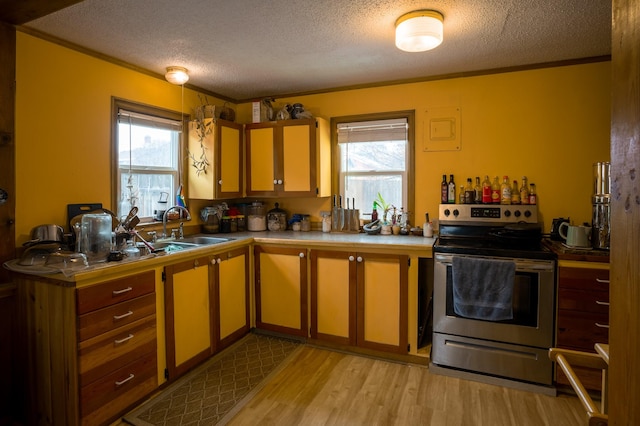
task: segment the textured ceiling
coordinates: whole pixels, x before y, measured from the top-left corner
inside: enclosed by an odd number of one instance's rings
[[[607,55],[611,54],[611,2],[607,0],[342,0],[87,0],[25,24],[27,28],[75,44],[158,74],[164,74],[165,67],[172,65],[184,66],[191,72],[189,84],[234,100],[323,91],[338,88],[414,79]],[[408,53],[398,50],[394,43],[394,22],[405,13],[421,9],[435,9],[444,15],[444,42],[435,50],[419,53]]]

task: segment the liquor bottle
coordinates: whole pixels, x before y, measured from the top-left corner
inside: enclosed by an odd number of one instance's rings
[[[372,222],[378,220],[377,204],[374,200],[373,207],[371,217]]]
[[[491,202],[494,204],[499,204],[501,198],[500,185],[498,176],[495,176],[491,186]]]
[[[472,184],[472,180],[471,178],[467,178],[467,182],[465,187],[464,190],[464,203],[467,204],[473,204],[474,200],[474,190]]]
[[[530,184],[529,195],[529,204],[532,205],[536,205],[537,203],[537,198],[535,182]]]
[[[465,192],[465,188],[462,184],[460,187],[459,198],[459,204],[465,204],[466,202]]]
[[[447,204],[448,202],[448,185],[446,177],[446,174],[443,174],[443,178],[441,184],[441,204]]]
[[[525,205],[529,204],[529,191],[527,181],[527,177],[523,175],[522,180],[522,185],[520,188],[520,196],[521,204]]]
[[[521,203],[520,196],[520,192],[518,188],[518,185],[517,180],[514,180],[511,192],[511,204],[519,204]]]
[[[508,176],[504,175],[506,176],[503,176],[503,181],[500,189],[501,193],[500,204],[508,205],[511,204],[511,187]]]
[[[456,188],[453,175],[454,174],[450,174],[450,179],[448,183],[448,194],[447,198],[448,198],[447,202],[452,204],[456,203]]]
[[[480,183],[480,178],[476,176],[475,180],[474,195],[474,203],[477,204],[481,204],[482,202],[482,187]]]
[[[491,182],[488,176],[487,174],[482,184],[482,203],[485,204],[489,204],[492,202],[491,193]]]

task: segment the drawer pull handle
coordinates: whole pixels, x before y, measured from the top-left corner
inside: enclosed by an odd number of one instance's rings
[[[130,373],[130,375],[125,379],[121,381],[116,381],[115,384],[116,386],[120,386],[131,380],[135,377],[134,374]]]
[[[607,302],[596,300],[596,304],[605,306],[609,306],[610,304],[611,303]]]
[[[131,315],[133,315],[133,311],[128,311],[127,313],[120,315],[115,315],[113,316],[114,320],[118,320],[122,319]]]
[[[610,325],[606,324],[595,323],[596,326],[600,328],[607,328],[608,330],[609,326]]]
[[[117,339],[113,342],[116,344],[120,344],[129,340],[133,338],[134,336],[133,334],[129,334],[128,336],[122,339]]]
[[[115,295],[119,295],[133,290],[132,287],[127,287],[127,288],[120,290],[115,290],[112,292],[114,296]]]
[[[610,280],[606,279],[607,280],[603,279],[596,278],[596,282],[605,284],[609,284],[610,282]]]

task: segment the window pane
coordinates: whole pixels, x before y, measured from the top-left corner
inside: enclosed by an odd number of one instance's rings
[[[176,156],[179,140],[179,136],[178,132],[168,130],[135,125],[129,126],[129,123],[119,123],[118,126],[119,133],[118,138],[119,165],[122,167],[128,167],[130,159],[133,167],[169,168],[174,170],[177,169],[177,160]]]
[[[355,197],[356,208],[360,209],[360,216],[364,218],[370,218],[369,214],[371,213],[373,201],[378,198],[378,191],[387,203],[396,206],[398,210],[402,207],[403,194],[402,179],[402,175],[390,175],[382,174],[380,175],[345,175],[344,188],[345,186],[345,196],[351,200]],[[379,218],[383,218],[383,212],[378,208]],[[346,207],[346,200],[343,206]]]
[[[401,171],[405,170],[406,164],[406,140],[399,141],[373,142],[348,143],[339,145],[341,156],[341,167],[343,172],[360,171]]]
[[[163,196],[163,201],[168,199],[167,208],[175,204],[174,186],[174,174],[137,173],[133,172],[131,181],[132,185],[134,204],[130,202],[131,195],[129,189],[129,175],[128,170],[123,170],[121,176],[120,187],[122,188],[120,196],[119,215],[126,215],[133,205],[138,206],[138,217],[151,217],[156,215],[154,213],[157,208],[157,203],[160,199],[161,193],[165,193]]]

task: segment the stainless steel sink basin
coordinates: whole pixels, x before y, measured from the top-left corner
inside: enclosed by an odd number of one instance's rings
[[[168,241],[162,242],[151,243],[156,250],[163,249],[167,252],[178,251],[200,247],[198,244],[191,243],[187,243],[180,241]]]
[[[217,244],[227,242],[232,239],[226,238],[215,237],[203,236],[194,236],[192,237],[187,237],[180,240],[176,240],[176,242],[181,243],[193,244],[198,245],[206,245]]]

